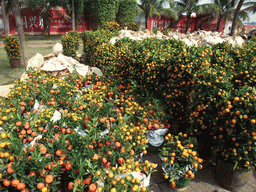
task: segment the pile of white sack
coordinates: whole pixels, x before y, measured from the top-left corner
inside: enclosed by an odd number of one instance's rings
[[[69,75],[75,70],[80,74],[80,75],[85,76],[88,74],[92,74],[94,72],[98,75],[103,75],[101,71],[98,68],[94,67],[90,67],[86,65],[80,63],[76,60],[71,57],[66,56],[62,54],[63,50],[62,44],[58,43],[53,47],[53,49],[52,53],[48,54],[49,55],[44,56],[39,53],[38,53],[31,58],[29,59],[27,69],[30,67],[34,68],[36,70],[40,70],[49,72],[54,76],[58,78],[62,78]],[[26,73],[24,73],[21,78],[21,80],[25,80],[28,77]]]
[[[214,44],[221,43],[226,41],[227,42],[233,46],[242,46],[244,42],[244,40],[239,36],[233,36],[235,37],[227,36],[222,36],[219,32],[203,31],[205,30],[196,31],[192,33],[186,34],[181,33],[177,31],[169,32],[168,35],[164,35],[163,33],[159,31],[155,34],[153,32],[146,29],[146,30],[137,32],[129,30],[121,30],[118,35],[118,37],[113,37],[110,41],[113,45],[116,41],[121,39],[125,37],[127,37],[133,40],[142,40],[146,38],[168,39],[178,39],[183,41],[189,46],[213,46]]]

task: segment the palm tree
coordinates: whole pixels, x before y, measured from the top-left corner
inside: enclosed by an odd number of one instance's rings
[[[242,10],[249,12],[256,13],[256,2],[255,2],[249,1],[251,2],[245,2],[243,5],[247,7]]]
[[[161,13],[160,13],[162,9],[163,9],[162,4],[163,1],[153,0],[140,0],[141,4],[138,3],[138,7],[139,7],[138,13],[141,14],[143,12],[145,15],[145,29],[147,29],[147,27],[149,16],[160,17],[161,15]]]
[[[165,2],[169,4],[169,8],[162,8],[164,9],[160,12],[164,15],[168,17],[172,17],[174,20],[169,24],[168,28],[171,28],[178,23],[178,22],[181,18],[182,14],[180,14],[180,12],[175,5],[175,1],[173,0],[165,0]],[[164,2],[163,0],[162,3]]]
[[[161,11],[165,16],[170,17],[171,17],[175,20],[179,19],[178,18],[178,11],[176,7],[175,6],[175,1],[173,0],[165,0],[165,1],[163,0],[161,3],[165,2],[168,3],[170,8],[163,8],[163,10]]]
[[[210,22],[211,20],[216,18],[218,13],[217,12],[213,3],[209,3],[211,4],[205,4],[201,5],[203,8],[204,12],[199,14],[197,14],[197,18],[199,21],[199,25],[198,23],[197,29],[202,29],[202,25],[207,22]]]
[[[230,36],[233,36],[235,32],[235,31],[238,21],[239,14],[242,6],[244,2],[244,0],[240,0],[238,4],[236,9],[235,10],[234,16],[233,18],[232,25],[231,29]]]
[[[243,26],[243,22],[241,21],[249,20],[249,16],[248,14],[249,12],[256,13],[256,2],[251,2],[253,1],[248,2],[244,2],[244,0],[243,1],[239,1],[239,3],[236,9],[233,9],[233,13],[234,17],[230,34],[232,36],[234,35],[237,24],[239,26]],[[242,6],[244,6],[246,7],[241,10],[241,8]],[[237,16],[235,15],[236,13],[237,15]]]
[[[214,3],[212,7],[215,11],[217,14],[218,19],[217,26],[217,31],[219,31],[221,21],[222,21],[223,18],[225,21],[233,19],[232,18],[232,9],[234,8],[235,4],[235,2],[238,0],[214,0]]]
[[[203,12],[202,7],[201,5],[198,5],[199,0],[179,0],[181,1],[176,1],[176,5],[178,6],[180,10],[183,10],[179,13],[181,14],[185,13],[187,17],[187,21],[185,33],[187,33],[189,28],[190,18],[191,20],[191,14],[195,12],[196,13],[201,13]]]

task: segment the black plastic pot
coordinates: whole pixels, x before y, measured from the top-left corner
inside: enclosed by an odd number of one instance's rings
[[[20,59],[10,59],[9,61],[12,68],[20,68],[21,67],[21,63]]]
[[[242,188],[243,187],[244,187],[253,175],[253,173],[252,169],[248,170],[249,169],[244,169],[237,171],[238,170],[233,170],[232,164],[226,162],[222,160],[218,160],[217,164],[216,173],[216,178],[218,183],[224,188],[233,192],[240,192]]]

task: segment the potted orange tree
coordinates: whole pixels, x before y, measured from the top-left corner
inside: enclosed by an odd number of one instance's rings
[[[164,174],[165,179],[169,179],[171,187],[179,191],[184,191],[190,182],[195,176],[195,172],[202,168],[202,165],[203,159],[199,158],[197,152],[195,151],[196,141],[193,137],[189,137],[185,134],[179,133],[178,135],[174,136],[169,133],[165,138],[166,142],[164,146],[161,150],[160,156],[163,162],[162,167]]]
[[[20,59],[21,57],[21,49],[19,41],[17,37],[13,36],[9,36],[3,40],[4,44],[4,49],[6,52],[12,68],[19,68],[21,65]]]

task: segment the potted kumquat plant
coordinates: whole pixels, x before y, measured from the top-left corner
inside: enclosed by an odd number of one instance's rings
[[[21,65],[20,59],[21,57],[21,49],[20,45],[19,40],[16,36],[9,36],[3,40],[4,44],[4,49],[6,52],[12,68],[19,68]]]
[[[168,179],[172,187],[178,190],[185,190],[190,183],[191,179],[195,178],[195,172],[202,168],[203,159],[199,158],[197,153],[194,148],[196,143],[194,138],[190,138],[185,134],[179,133],[177,136],[169,134],[164,139],[168,142],[164,144],[164,145],[161,151],[160,155],[163,162],[162,167],[164,174],[165,179]]]

